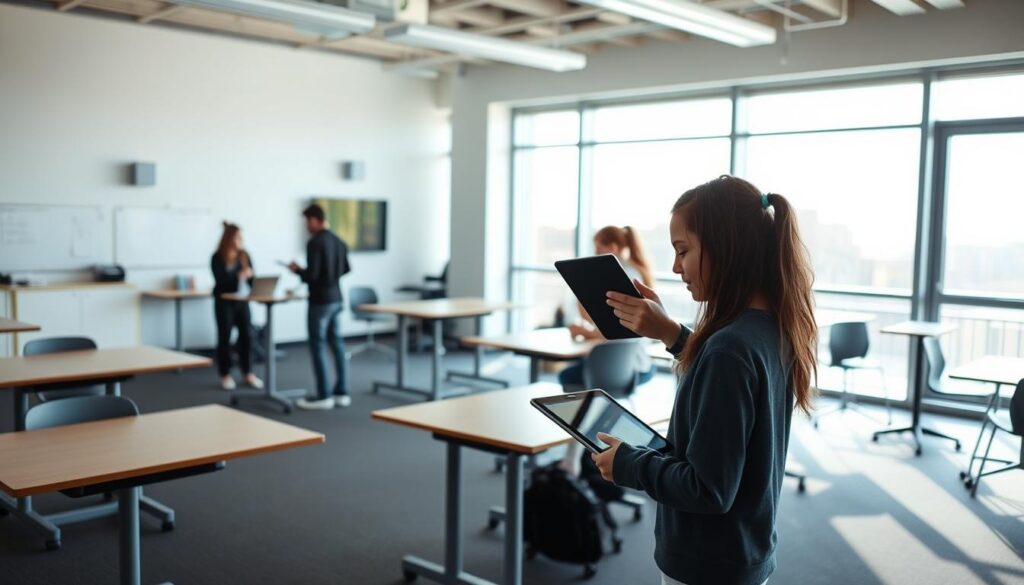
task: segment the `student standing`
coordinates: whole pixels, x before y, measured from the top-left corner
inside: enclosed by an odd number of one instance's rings
[[[251,257],[244,248],[240,228],[236,225],[224,221],[222,235],[217,249],[210,261],[215,283],[213,290],[215,316],[218,334],[216,352],[216,361],[222,389],[235,390],[236,384],[230,373],[232,365],[231,346],[232,329],[238,329],[238,350],[240,366],[245,383],[250,387],[261,389],[264,383],[252,373],[251,327],[251,316],[248,302],[221,299],[221,294],[242,292],[242,288],[247,289],[251,286],[254,272]]]
[[[314,203],[303,211],[307,230],[311,235],[307,248],[307,268],[302,268],[293,261],[288,267],[308,285],[309,292],[308,315],[307,319],[309,344],[317,387],[316,398],[301,398],[295,404],[300,408],[310,410],[328,410],[336,406],[347,407],[351,404],[346,375],[346,358],[341,330],[342,297],[339,282],[340,278],[350,271],[346,243],[330,231],[322,207]],[[328,346],[333,357],[336,375],[333,387],[328,384],[326,356]]]
[[[766,582],[776,568],[776,522],[794,404],[806,413],[811,409],[817,331],[812,312],[812,274],[790,202],[778,194],[763,194],[746,180],[724,176],[685,192],[673,206],[669,232],[676,256],[673,268],[702,308],[693,334],[667,317],[656,293],[642,286],[643,300],[609,291],[608,301],[624,326],[644,336],[662,341],[684,369],[667,437],[675,449],[667,454],[625,444],[613,436],[599,435],[610,448],[592,457],[605,478],[622,486],[643,490],[658,502],[655,559],[666,585],[756,585]]]

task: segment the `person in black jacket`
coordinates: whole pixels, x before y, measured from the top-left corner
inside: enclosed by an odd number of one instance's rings
[[[248,302],[221,299],[221,295],[227,293],[238,293],[244,283],[246,289],[251,286],[253,277],[253,266],[251,258],[243,247],[240,227],[224,221],[223,232],[217,250],[211,258],[211,268],[215,282],[213,291],[215,315],[218,332],[216,358],[221,387],[226,390],[236,389],[236,383],[229,373],[232,365],[231,346],[231,331],[237,327],[240,368],[243,373],[245,384],[258,389],[263,387],[263,382],[252,373],[251,328],[251,316]]]
[[[312,235],[307,245],[307,267],[303,268],[293,261],[288,267],[308,285],[309,293],[308,316],[308,334],[311,354],[317,386],[316,398],[300,398],[295,404],[300,408],[314,410],[329,410],[336,406],[345,407],[351,405],[346,374],[346,358],[341,330],[342,297],[339,282],[340,278],[350,271],[346,243],[328,229],[324,209],[315,203],[304,209],[307,230]],[[336,380],[333,387],[329,387],[326,364],[326,347],[331,349],[336,371]]]

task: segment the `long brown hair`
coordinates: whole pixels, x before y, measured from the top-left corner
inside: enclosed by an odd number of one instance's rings
[[[679,213],[686,227],[701,242],[699,263],[702,275],[705,261],[709,262],[707,298],[694,332],[688,339],[681,356],[681,365],[688,368],[705,342],[711,335],[736,319],[747,308],[758,293],[765,297],[780,329],[784,359],[790,366],[796,405],[805,412],[810,413],[813,396],[812,379],[816,377],[817,329],[813,314],[813,276],[806,249],[800,238],[796,219],[791,204],[781,195],[770,193],[765,195],[747,180],[724,175],[684,193],[673,206],[672,213]]]
[[[244,249],[240,250],[234,250],[234,240],[241,230],[238,225],[225,221],[223,223],[223,231],[217,249],[216,254],[228,265],[233,264],[236,259],[240,260],[244,269],[250,267],[248,255]]]
[[[653,273],[644,246],[631,226],[620,227],[616,226],[605,226],[595,233],[594,240],[605,246],[615,244],[621,249],[628,249],[630,261],[640,272],[642,282],[649,287],[653,287],[654,283]]]

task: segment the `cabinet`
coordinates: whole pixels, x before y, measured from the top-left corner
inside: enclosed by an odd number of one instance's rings
[[[0,346],[4,356],[18,355],[25,343],[37,338],[67,336],[86,336],[94,340],[99,347],[118,347],[139,345],[139,294],[133,285],[122,283],[110,284],[71,284],[19,287],[5,287],[6,298],[0,306],[10,318],[39,325],[40,331],[14,335],[6,347]]]

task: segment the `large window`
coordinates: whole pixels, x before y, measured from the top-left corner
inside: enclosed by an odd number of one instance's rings
[[[880,334],[881,327],[912,317],[938,316],[961,327],[943,340],[949,368],[987,354],[1024,355],[1024,229],[1024,190],[1012,180],[1012,171],[1024,156],[1024,72],[963,70],[817,86],[728,88],[730,95],[693,96],[626,103],[587,102],[555,110],[517,112],[514,118],[513,252],[510,278],[515,298],[541,307],[519,320],[517,328],[551,324],[556,308],[572,317],[574,301],[550,266],[556,258],[593,253],[591,234],[604,225],[632,225],[644,240],[658,280],[658,289],[673,316],[692,321],[698,308],[670,270],[673,259],[667,236],[670,206],[683,191],[726,172],[745,177],[764,190],[783,194],[793,203],[814,268],[817,306],[822,310],[870,313],[870,354],[884,365],[885,377],[866,375],[851,380],[854,392],[906,401],[910,342],[904,337]],[[921,179],[934,167],[942,167],[942,183],[923,192]],[[820,380],[823,390],[838,389],[842,376],[823,367]],[[821,331],[822,356],[827,356],[828,330]]]

